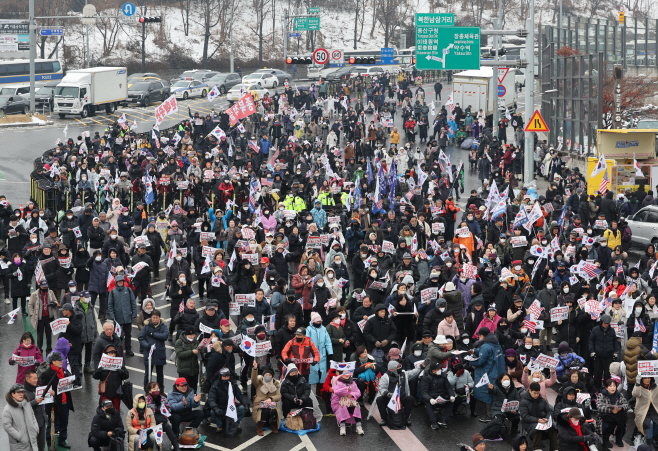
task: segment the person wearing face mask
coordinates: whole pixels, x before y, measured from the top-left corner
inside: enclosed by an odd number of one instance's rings
[[[80,340],[82,347],[80,354],[83,349],[85,353],[84,366],[84,371],[88,373],[92,373],[93,369],[91,364],[93,347],[95,341],[98,336],[97,320],[95,310],[91,304],[91,297],[88,291],[84,290],[78,293],[80,299],[73,304],[73,313],[76,318],[80,318],[81,324],[81,329]]]
[[[488,384],[488,392],[493,395],[492,412],[493,418],[498,417],[502,419],[508,419],[512,425],[511,431],[513,435],[517,433],[519,429],[519,425],[521,418],[518,409],[511,411],[502,412],[502,407],[505,402],[510,402],[515,401],[520,402],[520,396],[518,390],[514,384],[512,374],[503,371],[494,382]]]
[[[6,271],[7,276],[4,280],[6,290],[11,293],[13,308],[14,310],[20,307],[23,316],[28,316],[27,307],[27,300],[31,293],[31,273],[21,255],[17,253],[13,255]],[[10,290],[8,280],[12,280]]]
[[[148,324],[155,308],[155,304],[153,298],[148,298],[143,301],[139,314],[136,321],[139,332],[144,326]]]
[[[176,361],[177,372],[180,378],[185,378],[189,386],[193,391],[198,392],[197,387],[199,370],[198,357],[199,352],[198,347],[198,341],[196,337],[196,330],[192,327],[187,327],[180,336],[175,343]]]
[[[125,286],[124,276],[118,274],[115,278],[116,287],[108,294],[108,304],[109,318],[121,325],[124,334],[126,339],[125,346],[125,354],[129,356],[135,355],[132,351],[131,334],[133,319],[137,317],[137,309],[134,292],[129,288]]]
[[[292,409],[297,409],[305,407],[312,407],[312,402],[310,398],[311,392],[311,388],[304,376],[302,376],[294,363],[290,363],[287,365],[285,378],[282,383],[280,389],[282,400],[282,417],[285,418]]]
[[[120,237],[116,229],[111,229],[109,234],[109,238],[103,244],[102,251],[101,251],[103,262],[110,256],[111,250],[115,250],[120,261],[124,263],[128,263],[128,256],[125,250],[123,237]]]
[[[126,420],[126,428],[128,435],[128,451],[137,451],[135,445],[140,437],[140,431],[150,429],[156,425],[156,422],[153,411],[146,406],[146,398],[144,394],[136,394],[133,399],[133,408],[127,413]],[[151,432],[148,436],[146,444],[142,446],[157,448],[155,441],[155,435]]]
[[[258,373],[258,364],[254,360],[251,376],[252,386],[256,394],[253,400],[253,408],[252,419],[257,425],[257,436],[263,436],[263,426],[269,426],[273,433],[278,433],[282,417],[281,412],[277,404],[281,399],[280,382],[274,378],[274,370],[268,366],[263,367],[261,376]]]
[[[507,311],[513,303],[512,300],[516,290],[515,280],[511,277],[507,278],[501,277],[498,284],[494,286],[495,290],[495,301],[494,303],[497,311],[503,312],[507,312]]]
[[[75,246],[76,240],[75,231],[74,233],[73,229],[78,227],[78,220],[73,214],[72,210],[68,210],[59,225],[59,231],[61,235],[62,239],[62,243],[68,248]],[[8,246],[11,253],[11,248],[9,244]]]
[[[120,411],[113,404],[109,399],[102,402],[97,408],[96,413],[91,422],[91,430],[88,439],[88,445],[95,451],[100,451],[102,447],[111,447],[112,443],[112,438],[116,438],[123,439],[125,434],[124,426],[122,420]]]
[[[178,437],[174,435],[171,424],[166,416],[162,414],[163,407],[170,412],[170,407],[166,399],[166,394],[160,391],[160,386],[155,382],[150,382],[146,388],[146,401],[147,407],[153,411],[156,422],[157,425],[162,425],[164,431],[170,441],[173,451],[180,451]]]
[[[558,364],[556,368],[556,372],[557,378],[560,383],[565,383],[568,379],[568,373],[574,361],[580,362],[584,367],[586,364],[585,359],[570,351],[569,345],[565,342],[563,342],[558,345],[558,353],[556,357],[558,360]]]
[[[540,386],[541,396],[546,400],[546,389],[551,386],[555,384],[557,380],[555,368],[550,368],[550,377],[548,380],[541,371],[534,371],[531,373],[529,368],[527,365],[523,370],[523,374],[521,380],[521,382],[527,391],[532,383],[536,383]]]
[[[96,250],[91,258],[87,261],[86,266],[89,272],[89,291],[91,294],[91,303],[93,308],[96,303],[96,299],[100,297],[100,303],[99,318],[102,322],[105,319],[107,310],[107,283],[109,271],[109,266],[103,259],[100,250]]]
[[[559,415],[557,421],[558,449],[568,451],[577,451],[590,449],[589,445],[601,443],[601,439],[591,426],[586,423],[581,411],[578,407],[572,407],[569,411],[566,417]]]
[[[426,373],[421,382],[420,391],[432,429],[437,429],[440,427],[447,428],[448,420],[452,412],[453,404],[456,398],[454,390],[448,379],[442,372],[442,365],[438,362],[434,362],[429,367],[429,373]],[[442,418],[437,419],[434,408],[439,405],[442,409]]]
[[[50,353],[52,349],[52,334],[50,330],[50,323],[60,317],[59,304],[53,291],[49,289],[49,283],[43,278],[39,283],[39,289],[34,291],[30,296],[28,304],[32,327],[37,331],[37,340],[36,345],[43,350],[43,340],[45,335],[46,345],[46,354]]]
[[[595,386],[600,389],[602,374],[604,379],[608,379],[610,375],[609,371],[610,363],[617,360],[618,353],[620,352],[620,345],[618,341],[614,330],[610,325],[611,319],[609,315],[603,314],[600,319],[600,323],[592,329],[589,339],[589,345],[590,357],[594,362],[594,369],[593,374]],[[634,308],[640,308],[640,313],[636,318],[635,315],[635,310],[629,319],[629,321],[633,320],[633,328],[636,320],[639,322],[643,312],[643,305],[641,301],[635,303]]]
[[[544,283],[544,287],[539,291],[537,295],[541,305],[544,309],[544,311],[549,313],[544,321],[544,329],[540,331],[540,335],[539,335],[542,346],[550,347],[553,339],[553,329],[556,325],[556,323],[550,320],[550,313],[551,309],[558,306],[558,294],[553,288],[554,281],[547,277]]]

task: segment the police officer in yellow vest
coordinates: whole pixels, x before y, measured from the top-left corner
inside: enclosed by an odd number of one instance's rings
[[[335,206],[335,203],[334,198],[329,189],[329,187],[326,187],[323,191],[318,197],[318,198],[321,202],[324,207],[331,206]]]
[[[283,202],[286,209],[289,210],[294,210],[298,214],[305,210],[306,210],[306,205],[303,199],[299,196],[295,195],[295,196],[290,192],[289,192]]]

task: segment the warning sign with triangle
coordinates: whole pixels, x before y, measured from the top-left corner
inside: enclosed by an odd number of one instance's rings
[[[510,70],[510,68],[505,68],[499,67],[498,70],[498,81],[500,85],[501,83],[502,85],[503,81]]]
[[[525,129],[526,132],[548,132],[549,130],[547,125],[540,113],[539,110],[535,110],[534,114],[529,121]]]

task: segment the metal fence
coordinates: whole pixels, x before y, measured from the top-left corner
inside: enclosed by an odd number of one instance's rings
[[[656,37],[658,26],[658,19],[643,19],[626,17],[625,23],[620,25],[616,20],[594,19],[571,16],[563,18],[563,24],[561,29],[556,26],[548,25],[543,27],[543,33],[550,43],[554,43],[557,49],[566,46],[579,50],[583,54],[596,54],[602,51],[607,67],[616,64],[623,64],[624,68],[631,66],[656,67]]]
[[[604,53],[569,56],[555,56],[556,44],[548,41],[544,34],[541,55],[541,80],[542,94],[541,110],[550,130],[548,142],[562,152],[573,153],[580,155],[593,155],[596,151],[596,131],[602,127]],[[557,92],[546,93],[553,90]]]

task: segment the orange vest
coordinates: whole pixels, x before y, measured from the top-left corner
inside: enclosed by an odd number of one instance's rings
[[[135,429],[143,429],[142,425],[139,424],[138,415],[135,409],[131,409],[132,415],[132,424]],[[146,415],[146,411],[145,409],[146,426],[143,428],[146,429],[150,428],[150,422],[151,418],[150,415]]]

